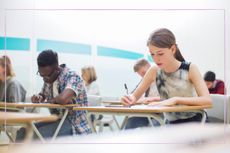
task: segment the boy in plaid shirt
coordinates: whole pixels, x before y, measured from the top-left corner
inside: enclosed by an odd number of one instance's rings
[[[39,55],[37,59],[38,69],[38,74],[42,77],[44,82],[42,90],[38,95],[33,95],[31,98],[32,102],[36,103],[37,102],[46,102],[60,104],[77,104],[80,106],[87,106],[88,104],[87,97],[84,85],[82,80],[80,76],[66,67],[65,64],[59,65],[58,62],[58,57],[57,53],[51,50],[43,50]],[[59,132],[58,136],[71,135],[74,133],[79,134],[87,134],[92,132],[88,124],[86,117],[86,111],[70,111],[61,128]],[[60,120],[55,122],[45,123],[37,123],[36,126],[41,134],[45,137],[52,137],[58,125]],[[22,140],[25,134],[24,129],[20,129],[17,136],[17,140]],[[55,109],[50,109],[51,114],[62,114],[61,110]]]

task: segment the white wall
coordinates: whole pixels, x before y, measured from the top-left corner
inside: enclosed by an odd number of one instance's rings
[[[186,59],[198,65],[202,74],[208,70],[212,70],[217,73],[217,78],[223,79],[228,85],[229,81],[229,59],[227,50],[229,50],[229,9],[230,5],[228,0],[209,0],[185,1],[176,0],[172,2],[170,0],[152,1],[145,0],[139,1],[114,1],[110,2],[98,1],[96,2],[92,1],[52,0],[45,0],[33,1],[23,0],[19,1],[13,0],[0,0],[0,36],[4,36],[25,37],[30,38],[31,42],[31,50],[28,52],[6,51],[0,51],[0,54],[8,54],[12,59],[17,76],[27,89],[30,95],[39,91],[42,83],[41,79],[35,75],[37,70],[36,61],[37,54],[35,45],[38,38],[78,43],[83,43],[92,45],[92,55],[83,55],[59,53],[60,63],[64,62],[70,67],[80,73],[80,68],[85,65],[89,64],[93,64],[96,68],[98,75],[98,81],[102,90],[103,95],[112,96],[120,96],[125,93],[123,84],[127,83],[130,89],[134,88],[140,78],[134,74],[132,67],[134,60],[96,56],[96,48],[98,45],[134,51],[147,55],[148,51],[146,45],[146,41],[150,33],[156,28],[165,27],[173,31],[177,39],[177,43],[182,53]],[[31,10],[16,10],[14,9],[33,9]],[[110,10],[113,9],[120,9],[122,8],[126,10]],[[48,10],[33,10],[35,9],[50,9]],[[201,9],[199,10],[185,10],[187,9]],[[224,48],[224,40],[226,43],[226,48]],[[131,9],[143,9],[141,10],[129,10]],[[6,8],[14,10],[3,10]],[[208,9],[219,9],[217,10],[206,10]],[[88,10],[78,10],[80,9],[90,9]],[[176,10],[166,10],[168,9],[178,9]],[[224,14],[226,20],[224,23]],[[226,41],[223,37],[226,36]],[[4,18],[6,16],[6,23]]]

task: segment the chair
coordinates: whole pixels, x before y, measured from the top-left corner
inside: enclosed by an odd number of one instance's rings
[[[102,116],[104,117],[100,120],[96,120],[94,121],[94,125],[99,126],[99,131],[97,132],[103,132],[103,128],[105,127],[109,127],[112,132],[113,130],[113,129],[112,125],[114,121],[113,118],[112,118],[109,116]]]
[[[95,115],[95,119],[93,123],[95,127],[96,126],[99,126],[99,132],[103,132],[103,128],[105,127],[109,127],[112,132],[114,130],[112,125],[115,119],[114,116],[102,115],[104,116],[100,119],[99,115]],[[93,95],[88,95],[88,100],[89,106],[100,106],[102,105],[102,101],[106,99],[106,100],[111,97],[104,97]]]
[[[102,101],[102,97],[97,95],[90,95],[86,96],[88,97],[88,105],[91,106],[100,106]]]
[[[208,115],[208,118],[211,123],[229,123],[230,115],[229,117],[230,113],[230,96],[228,95],[212,94],[211,93],[212,105],[213,107],[211,109],[207,109],[206,111]]]

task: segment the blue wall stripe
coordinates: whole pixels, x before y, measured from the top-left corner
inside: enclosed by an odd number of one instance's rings
[[[5,41],[4,37],[0,37],[0,50],[4,50],[5,49],[4,44],[5,46]]]
[[[28,51],[30,50],[30,39],[26,38],[22,38],[10,37],[0,37],[0,50],[13,50]],[[6,43],[6,47],[5,45]]]
[[[154,62],[150,54],[149,56],[148,54],[147,58],[149,62]]]
[[[92,51],[92,49],[91,45],[78,43],[72,43],[60,41],[47,40],[43,39],[37,39],[37,51],[41,51],[47,49],[53,49],[54,51],[68,53],[91,55]],[[0,37],[0,50],[8,50],[25,51],[29,51],[30,49],[30,39],[28,38],[8,37]],[[103,56],[119,58],[131,59],[133,60],[144,57],[144,55],[143,54],[130,51],[112,48],[99,46],[97,48],[97,55],[99,56]],[[152,62],[151,55],[150,57],[149,55],[148,60]],[[5,45],[5,39],[6,41],[6,48]]]
[[[51,49],[58,52],[70,53],[79,54],[83,54],[90,55],[91,53],[91,45],[76,43],[72,43],[60,41],[46,40],[42,39],[38,39],[37,42],[37,51],[42,51],[47,49]]]
[[[125,50],[118,49],[105,47],[99,46],[97,48],[97,55],[100,56],[106,56],[118,58],[133,59],[131,60],[140,58],[144,57],[144,55],[139,53],[137,53]]]

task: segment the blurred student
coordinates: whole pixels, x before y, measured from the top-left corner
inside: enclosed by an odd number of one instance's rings
[[[186,62],[181,54],[174,35],[169,29],[163,28],[155,31],[151,34],[147,42],[147,46],[152,57],[157,66],[152,66],[148,71],[137,88],[132,95],[123,96],[121,99],[124,105],[134,105],[144,92],[147,90],[151,83],[156,82],[159,94],[162,101],[158,102],[153,102],[148,105],[170,106],[179,105],[189,105],[193,106],[210,105],[211,103],[211,99],[206,85],[196,65]],[[192,112],[176,112],[164,113],[164,118],[165,116],[167,124],[174,124],[179,123],[190,122],[194,121],[201,122],[202,116],[200,113],[191,111]]]
[[[159,94],[156,85],[154,81],[141,97],[137,102],[138,103],[148,104],[148,103],[153,101],[160,100]],[[148,118],[144,117],[130,117],[127,122],[125,129],[131,129],[141,127],[145,127],[149,125],[149,123]],[[149,62],[146,59],[142,58],[136,61],[133,67],[134,72],[135,72],[140,76],[143,78],[151,66]],[[153,120],[155,126],[159,125],[160,124],[156,122],[158,121]]]
[[[225,85],[223,81],[221,80],[217,80],[216,77],[215,73],[211,71],[207,71],[204,76],[204,79],[207,86],[210,94],[223,94],[224,96],[225,92]]]
[[[159,95],[157,88],[156,83],[152,83],[150,86],[145,92],[142,96],[138,101],[140,103],[145,103],[145,104],[155,100],[158,99],[160,100]],[[144,58],[137,60],[133,67],[134,71],[135,72],[140,76],[143,78],[151,66],[149,62],[145,59]]]
[[[93,66],[86,66],[81,69],[82,76],[82,80],[83,78],[86,89],[87,95],[98,95],[98,96],[100,95],[100,91],[99,86],[96,81],[97,79],[97,77],[95,69]]]
[[[37,58],[38,72],[37,74],[43,78],[44,83],[41,92],[37,95],[33,95],[30,100],[35,103],[40,102],[45,102],[59,104],[77,104],[80,106],[87,106],[88,104],[86,93],[84,86],[83,81],[79,75],[67,68],[65,64],[59,65],[58,60],[58,54],[51,50],[44,50],[39,54]],[[87,134],[92,132],[88,124],[85,111],[71,111],[71,109],[59,132],[58,136],[63,136],[77,134]],[[52,137],[60,121],[59,119],[58,121],[46,123],[36,123],[35,125],[43,137],[47,138]],[[22,140],[25,135],[25,129],[18,130],[17,140]],[[58,109],[51,109],[51,114],[55,114],[59,115],[62,114],[62,110]]]
[[[101,105],[100,89],[98,84],[97,83],[97,78],[96,71],[94,67],[90,65],[89,65],[81,68],[82,78],[84,81],[85,86],[86,88],[87,96],[89,101],[89,105],[92,106],[96,106]],[[95,115],[91,115],[91,120],[94,121],[95,121],[95,117],[98,120],[102,119],[103,116],[101,115],[97,116]]]
[[[26,91],[19,81],[16,79],[15,74],[13,70],[12,64],[10,58],[7,56],[4,56],[0,57],[0,101],[3,102],[11,103],[20,102],[25,102],[26,96]],[[21,127],[15,126],[8,127],[10,126],[6,127],[8,132],[10,132],[11,136],[11,137],[14,141],[16,138],[17,130]],[[12,111],[14,110],[9,110]]]
[[[13,71],[13,69],[10,58],[7,56],[4,56],[0,57],[0,101],[9,102],[9,103],[16,102],[24,102],[26,97],[26,91],[19,81],[15,78],[15,74]]]

